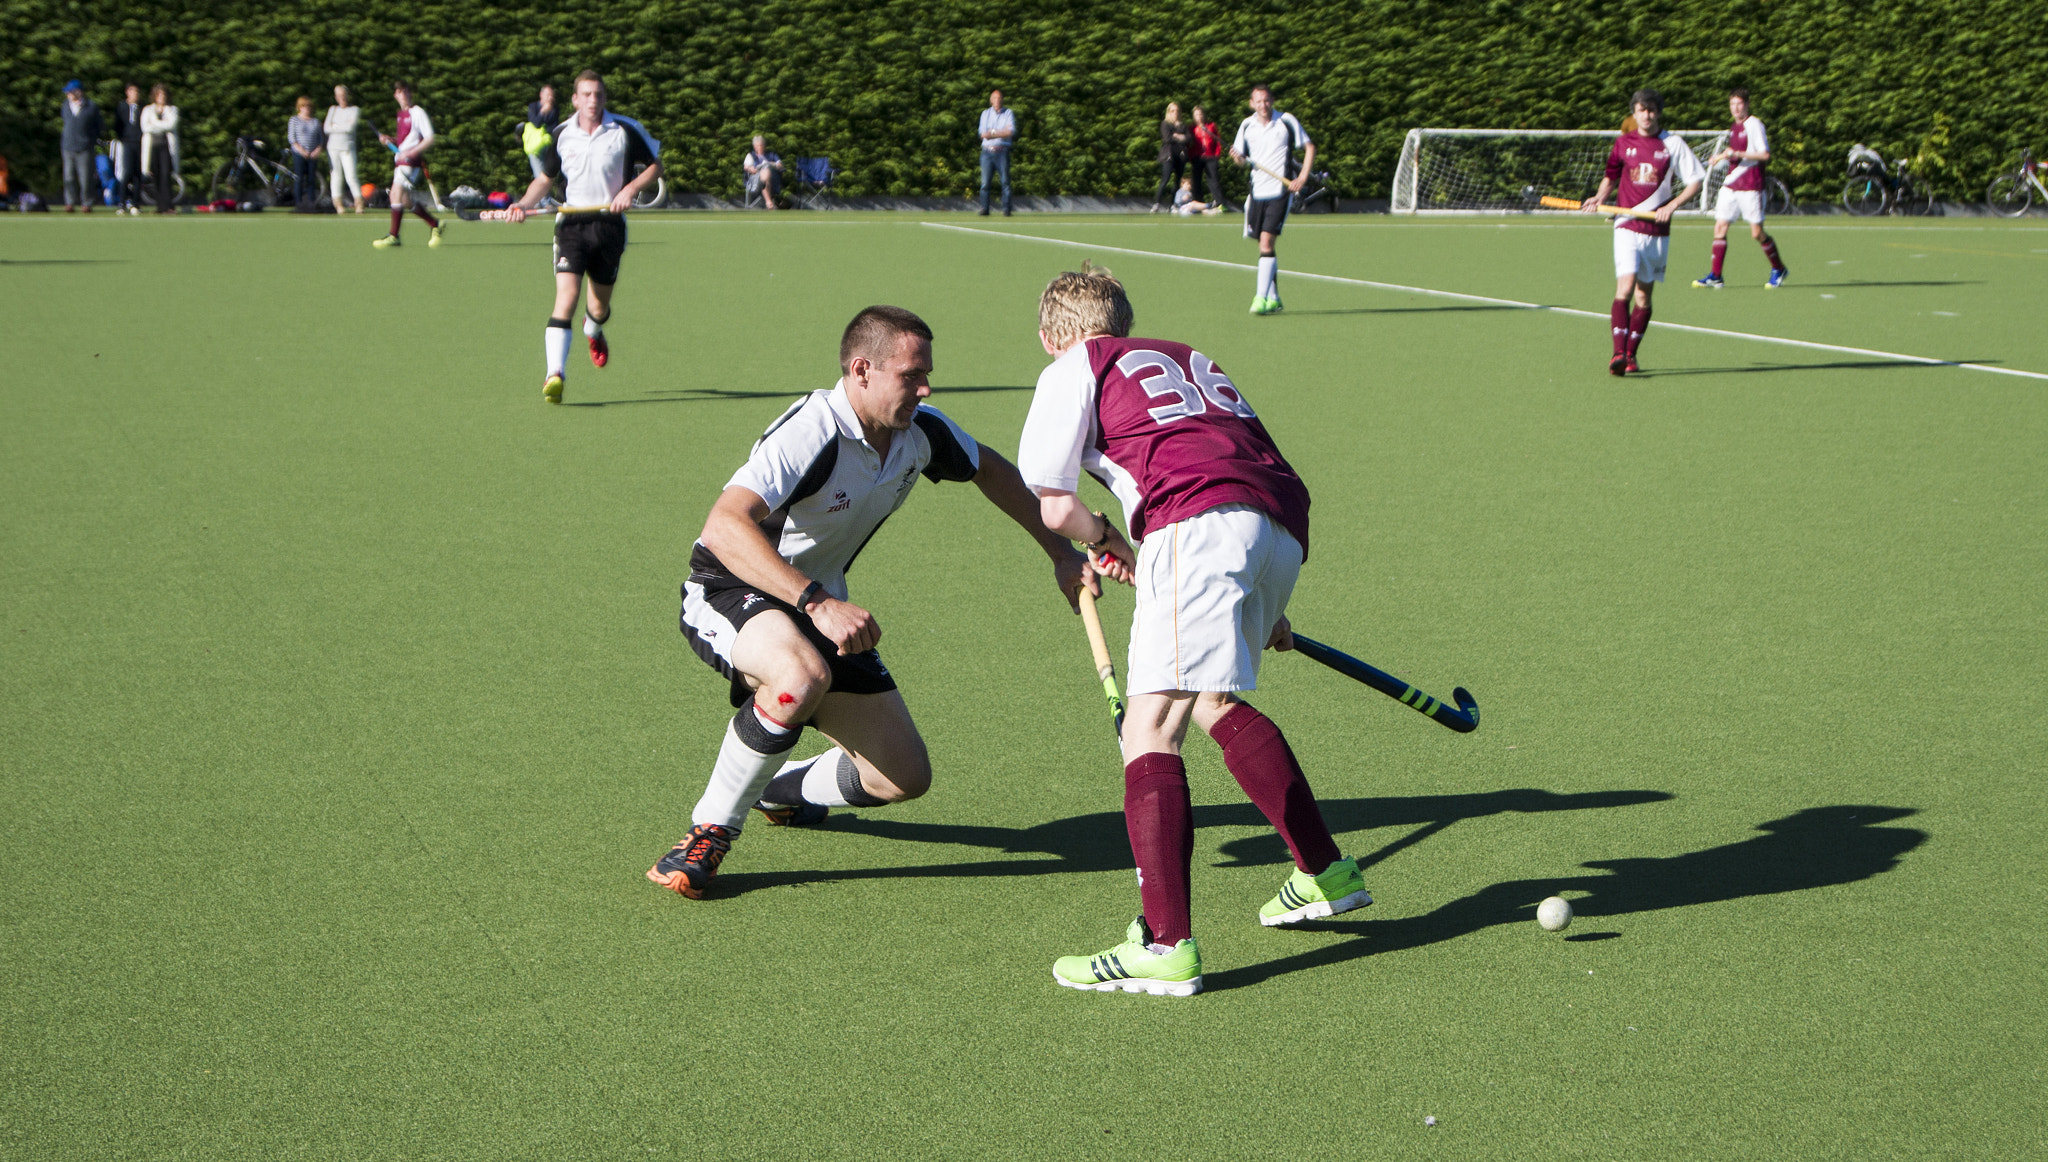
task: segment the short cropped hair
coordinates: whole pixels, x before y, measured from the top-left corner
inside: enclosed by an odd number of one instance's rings
[[[399,79],[393,83],[392,87],[394,91],[403,91],[410,96],[415,95],[416,91],[411,83],[403,79]]]
[[[602,92],[608,92],[608,88],[600,74],[592,69],[585,69],[577,75],[572,85],[572,91],[580,87],[581,83],[587,80],[596,82]]]
[[[1749,92],[1746,88],[1734,88],[1729,91],[1727,95],[1730,98],[1741,98],[1746,104],[1750,101]]]
[[[1127,338],[1134,323],[1134,311],[1121,284],[1107,269],[1084,262],[1082,271],[1059,274],[1042,293],[1039,311],[1039,328],[1054,348],[1064,349],[1093,333]]]
[[[1269,84],[1260,83],[1252,86],[1250,92],[1254,93],[1264,91],[1271,95],[1272,90]]]
[[[1651,110],[1662,113],[1662,97],[1655,89],[1644,88],[1636,91],[1632,96],[1630,102],[1631,109],[1639,105]]]
[[[895,352],[902,335],[915,335],[930,343],[934,335],[927,324],[915,314],[903,308],[886,305],[874,305],[861,310],[844,329],[840,346],[840,364],[843,372],[850,372],[853,359],[857,357],[865,358],[878,365]]]

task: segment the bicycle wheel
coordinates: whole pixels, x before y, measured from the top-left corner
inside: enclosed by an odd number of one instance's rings
[[[1899,189],[1895,197],[1893,209],[1894,213],[1907,216],[1929,216],[1936,213],[1936,207],[1931,193],[1914,183],[1908,182]]]
[[[1882,179],[1874,175],[1858,175],[1849,178],[1844,187],[1841,201],[1848,213],[1855,216],[1872,216],[1882,213],[1886,207],[1889,192]]]
[[[2032,189],[2019,172],[2000,176],[1992,182],[1987,192],[1986,204],[1994,212],[2005,217],[2018,217],[2026,213],[2030,206],[2032,198]]]
[[[650,209],[659,207],[665,204],[667,199],[665,178],[657,177],[656,181],[643,188],[634,196],[632,204],[635,209]]]
[[[1795,212],[1790,190],[1783,181],[1774,177],[1768,179],[1765,191],[1767,216],[1786,216]]]

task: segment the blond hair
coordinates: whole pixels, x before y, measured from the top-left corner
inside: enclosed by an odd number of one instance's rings
[[[1113,277],[1108,269],[1084,262],[1081,272],[1063,272],[1049,284],[1041,298],[1039,310],[1039,327],[1052,347],[1063,350],[1091,335],[1104,334],[1116,337],[1128,337],[1134,321],[1134,312],[1121,283]]]

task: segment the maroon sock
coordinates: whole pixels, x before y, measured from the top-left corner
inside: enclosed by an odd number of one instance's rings
[[[1712,274],[1717,277],[1722,276],[1724,261],[1728,247],[1728,241],[1724,238],[1715,240],[1712,244]]]
[[[1241,703],[1225,714],[1209,732],[1222,749],[1226,767],[1287,844],[1298,868],[1309,875],[1319,874],[1341,857],[1303,772],[1279,728],[1253,706]]]
[[[1760,240],[1760,244],[1773,270],[1780,270],[1784,268],[1773,239],[1765,234]]]
[[[1190,904],[1190,874],[1193,840],[1190,794],[1181,757],[1154,751],[1137,757],[1126,766],[1125,812],[1128,834],[1141,882],[1141,898],[1145,917],[1157,941],[1170,947],[1192,935]]]
[[[391,212],[390,234],[395,237],[399,234],[402,224],[404,208],[394,207]]]
[[[438,219],[421,206],[415,204],[414,208],[414,212],[429,224],[430,228],[437,228],[439,224]]]
[[[1634,310],[1629,317],[1626,353],[1630,358],[1634,358],[1651,317],[1651,308],[1647,304]]]
[[[1629,319],[1629,310],[1626,300],[1614,300],[1611,309],[1611,313],[1614,354],[1619,355],[1625,353]]]

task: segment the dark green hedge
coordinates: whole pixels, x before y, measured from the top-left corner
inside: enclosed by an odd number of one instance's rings
[[[0,149],[34,185],[55,185],[58,85],[78,75],[102,104],[112,104],[124,78],[167,82],[186,117],[185,176],[200,183],[238,131],[280,135],[294,97],[348,82],[388,125],[390,78],[410,76],[447,140],[434,156],[438,184],[514,188],[524,170],[510,126],[539,82],[594,66],[608,75],[617,109],[641,117],[663,141],[675,188],[736,195],[747,136],[764,131],[785,156],[828,153],[843,167],[848,193],[961,194],[976,182],[973,122],[991,85],[1004,87],[1022,122],[1015,177],[1023,192],[1127,195],[1151,192],[1157,119],[1167,100],[1208,103],[1233,127],[1250,83],[1266,80],[1313,131],[1347,195],[1385,196],[1402,135],[1412,126],[1608,127],[1619,120],[1628,91],[1645,83],[1661,88],[1677,125],[1725,124],[1724,88],[1745,84],[1772,131],[1780,171],[1806,199],[1832,198],[1853,140],[1916,158],[1944,196],[1973,201],[2022,144],[2048,145],[2048,47],[2041,0],[1918,0],[1874,5],[1846,0],[1641,0],[1620,4],[1495,0],[1391,0],[1371,5],[1228,0],[1177,0],[1139,8],[1106,0],[990,5],[947,0],[672,0],[537,7],[458,0],[163,0],[0,0]]]

